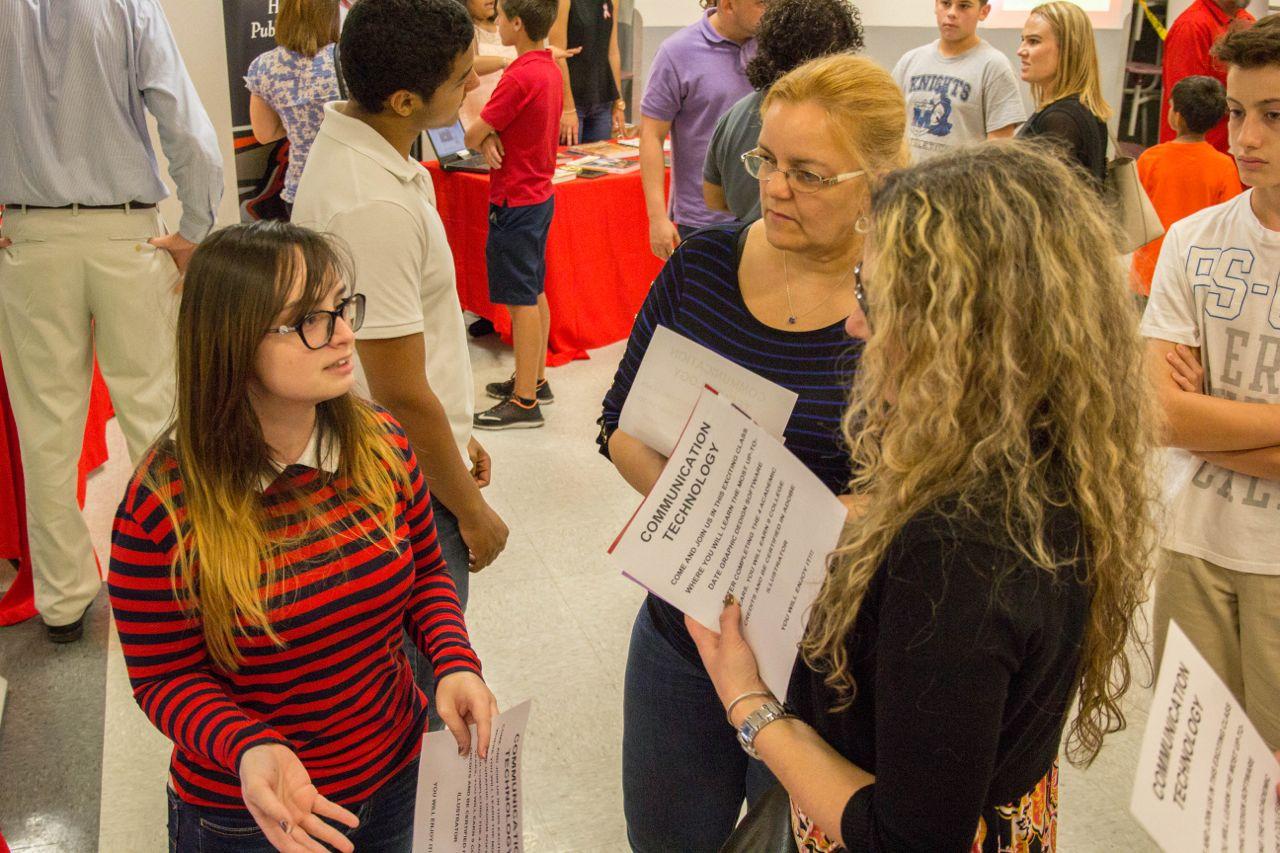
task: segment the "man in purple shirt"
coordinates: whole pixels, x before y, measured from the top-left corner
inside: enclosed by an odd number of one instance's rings
[[[683,236],[700,227],[733,220],[731,216],[706,208],[702,193],[702,169],[708,144],[718,119],[752,89],[744,71],[755,50],[754,36],[768,0],[701,0],[706,10],[702,18],[663,41],[654,59],[641,105],[640,160],[652,251],[665,261]],[[670,210],[664,196],[663,140],[671,132],[673,177]]]

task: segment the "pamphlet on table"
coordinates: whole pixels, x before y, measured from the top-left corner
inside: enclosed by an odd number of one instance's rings
[[[571,160],[561,166],[560,168],[580,170],[592,170],[621,175],[636,172],[641,168],[638,159],[628,159],[594,156],[581,157]]]
[[[1166,853],[1280,850],[1280,801],[1277,796],[1280,765],[1229,689],[1176,623],[1171,623],[1142,745],[1130,808],[1140,824]]]
[[[522,815],[523,794],[520,782],[520,765],[531,702],[526,701],[493,718],[488,757],[480,760],[476,748],[476,726],[471,726],[472,748],[468,756],[459,756],[456,739],[448,729],[424,735],[419,771],[413,842],[413,853],[505,853],[523,850]]]
[[[638,148],[609,140],[599,141],[599,142],[580,144],[568,148],[566,152],[579,157],[602,157],[624,159],[634,159],[639,157]]]
[[[704,386],[709,386],[740,407],[769,434],[781,440],[798,397],[796,393],[768,380],[664,326],[658,326],[654,331],[620,416],[619,428],[665,456],[670,455]]]
[[[779,441],[724,397],[707,388],[698,399],[658,481],[609,550],[623,574],[709,628],[718,631],[725,594],[732,593],[742,605],[745,638],[756,655],[762,678],[776,696],[784,697],[810,608],[824,580],[827,555],[836,548],[846,517],[846,506]]]
[[[620,145],[636,149],[638,150],[640,146],[640,140],[638,136],[633,137],[627,137],[619,138],[616,142]],[[664,151],[669,153],[671,150],[670,136],[664,138]]]

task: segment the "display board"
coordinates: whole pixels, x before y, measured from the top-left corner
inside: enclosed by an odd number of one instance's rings
[[[243,79],[251,63],[258,55],[275,47],[275,18],[280,0],[222,0],[226,44],[227,72],[230,98],[236,178],[242,221],[255,218],[246,207],[256,196],[266,173],[275,165],[270,157],[275,145],[261,146],[253,136],[249,114],[249,94]]]
[[[1071,0],[1087,12],[1095,30],[1112,30],[1124,27],[1133,4],[1127,0]],[[1025,21],[1030,10],[1044,0],[992,0],[992,9],[984,26],[991,28],[1020,28]]]
[[[853,0],[860,12],[864,27],[932,27],[936,25],[932,2],[925,0],[904,4],[896,0]],[[646,27],[680,27],[695,21],[701,9],[699,0],[635,0],[635,8],[642,13]],[[1129,0],[1074,0],[1088,12],[1095,29],[1118,29],[1123,26],[1132,4]],[[1022,26],[1029,11],[1042,0],[992,0],[992,9],[984,28],[1017,29]]]

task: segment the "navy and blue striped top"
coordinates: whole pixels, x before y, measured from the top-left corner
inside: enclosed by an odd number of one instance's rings
[[[836,494],[844,491],[850,478],[850,459],[841,434],[841,422],[861,345],[848,337],[843,322],[812,331],[786,331],[765,325],[754,316],[743,301],[738,278],[738,238],[747,225],[734,224],[703,229],[682,241],[656,280],[637,317],[613,383],[603,400],[602,437],[612,433],[619,423],[620,414],[655,328],[660,324],[800,395],[784,433],[785,445]],[[701,661],[678,610],[650,594],[648,606],[660,631],[691,661]]]
[[[109,583],[111,601],[135,699],[155,726],[174,742],[169,784],[181,799],[198,806],[246,812],[238,776],[240,758],[251,746],[281,742],[296,752],[318,790],[331,800],[351,807],[364,801],[418,756],[427,719],[426,699],[415,684],[401,644],[404,630],[432,663],[437,680],[458,671],[480,672],[454,587],[438,545],[427,485],[401,426],[387,412],[378,413],[388,440],[400,453],[410,482],[397,498],[394,535],[390,542],[341,468],[336,477],[304,464],[288,465],[261,496],[267,536],[285,549],[278,564],[264,562],[262,582],[269,619],[285,645],[277,646],[258,629],[237,628],[235,642],[244,659],[237,671],[228,672],[211,663],[198,614],[184,611],[182,578],[176,592],[169,574],[177,545],[174,527],[159,498],[143,481],[147,472],[154,471],[181,518],[185,514],[181,473],[171,454],[155,452],[140,465],[117,512],[113,531]],[[308,502],[319,512],[318,525],[303,528],[297,523],[300,501]]]

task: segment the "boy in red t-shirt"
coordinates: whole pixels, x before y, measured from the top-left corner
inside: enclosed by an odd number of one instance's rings
[[[1226,113],[1227,105],[1224,87],[1216,79],[1205,76],[1191,76],[1182,79],[1173,87],[1168,119],[1177,136],[1174,140],[1150,148],[1139,157],[1137,164],[1140,179],[1166,230],[1175,222],[1203,209],[1231,199],[1243,190],[1235,161],[1229,156],[1218,151],[1205,140],[1205,133],[1216,125]],[[1138,249],[1133,258],[1131,270],[1131,282],[1143,308],[1150,291],[1153,274],[1163,241],[1161,237]]]
[[[557,12],[558,0],[498,0],[497,22],[502,44],[517,47],[517,58],[508,66],[478,120],[466,130],[466,146],[483,151],[490,166],[490,209],[486,255],[491,302],[509,308],[516,365],[513,379],[488,385],[485,391],[502,402],[474,416],[474,427],[485,429],[542,427],[544,420],[539,403],[550,403],[554,399],[545,377],[545,360],[551,318],[544,290],[546,243],[554,207],[552,184],[563,99],[563,78],[544,42]]]

